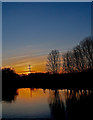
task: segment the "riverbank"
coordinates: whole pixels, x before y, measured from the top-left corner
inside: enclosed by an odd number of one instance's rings
[[[87,89],[91,89],[93,88],[92,81],[93,74],[93,70],[90,70],[86,71],[73,73],[61,74],[53,74],[43,73],[39,73],[31,74],[23,76],[11,77],[11,79],[7,79],[9,78],[7,75],[3,76],[3,87],[24,88],[42,88],[51,89],[49,88],[54,89],[66,89],[64,88],[69,89],[73,88],[76,89],[81,89],[79,88]]]

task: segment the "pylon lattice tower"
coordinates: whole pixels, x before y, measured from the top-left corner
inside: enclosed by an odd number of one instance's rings
[[[31,65],[29,65],[29,71],[31,74]]]

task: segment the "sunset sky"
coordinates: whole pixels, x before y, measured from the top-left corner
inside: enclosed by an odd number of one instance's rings
[[[3,67],[10,67],[14,68],[16,72],[20,74],[24,73],[28,73],[28,68],[30,63],[32,70],[32,72],[46,72],[45,66],[48,53],[53,49],[57,49],[58,50],[62,53],[73,48],[75,46],[82,40],[86,37],[90,36],[91,34],[91,3],[89,2],[83,3],[85,2],[79,3],[68,2],[66,3],[50,3],[52,2],[46,3],[26,3],[22,2],[18,3],[14,3],[3,3],[2,10],[2,17],[3,21],[2,26],[2,37],[3,47],[2,45],[3,51]]]

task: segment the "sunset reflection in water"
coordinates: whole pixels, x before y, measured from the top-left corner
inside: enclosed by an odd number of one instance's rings
[[[7,101],[7,99],[5,100],[3,100],[3,118],[53,118],[57,119],[59,117],[64,119],[68,116],[64,114],[67,114],[67,111],[70,112],[69,109],[69,104],[73,109],[73,104],[77,105],[76,104],[84,97],[86,97],[92,92],[88,90],[69,90],[65,89],[61,90],[41,89],[31,88],[21,88],[16,90],[17,95],[14,97],[14,101],[13,99],[12,102]]]

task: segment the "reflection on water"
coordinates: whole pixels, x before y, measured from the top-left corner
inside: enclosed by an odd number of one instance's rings
[[[16,98],[13,99],[15,100],[11,102],[13,103],[8,103],[5,101],[3,101],[3,117],[6,118],[36,118],[34,117],[39,118],[45,118],[43,117],[49,118],[50,116],[50,111],[47,101],[48,92],[47,90],[45,95],[42,89],[33,89],[27,88],[23,88],[21,89],[17,89],[17,91],[16,91],[18,95],[17,94]]]
[[[65,108],[66,110],[65,105],[66,105],[65,102],[66,99],[64,95],[65,95],[63,92],[64,91],[60,91],[56,90],[54,91],[50,91],[49,100],[49,104],[51,111],[52,118],[56,120],[59,119],[65,119]],[[60,92],[62,92],[62,98],[61,96],[60,96]]]
[[[3,103],[2,101],[3,107],[3,118],[48,118],[54,120],[61,120],[59,119],[66,120],[74,120],[83,119],[87,117],[90,118],[92,117],[92,112],[90,108],[93,108],[93,102],[92,104],[93,98],[93,92],[90,90],[66,90],[68,89],[60,90],[43,89],[39,89],[33,88],[35,89],[29,88],[22,88],[18,89],[8,90],[5,92],[9,94],[3,94]]]

